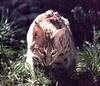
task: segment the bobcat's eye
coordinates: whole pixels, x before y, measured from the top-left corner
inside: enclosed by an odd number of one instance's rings
[[[54,50],[52,53],[53,56],[57,54],[57,50]]]
[[[65,54],[61,53],[60,52],[59,56],[63,56]]]
[[[43,49],[39,49],[39,52],[44,55],[45,55],[45,51]]]

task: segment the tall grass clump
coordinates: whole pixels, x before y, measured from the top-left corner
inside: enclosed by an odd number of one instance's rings
[[[77,70],[78,74],[82,75],[80,74],[82,73],[86,73],[87,75],[91,75],[90,76],[92,83],[96,84],[92,86],[98,86],[97,83],[98,81],[99,83],[98,78],[100,78],[100,39],[99,41],[100,34],[100,30],[98,29],[96,30],[95,24],[93,27],[93,35],[94,33],[93,38],[93,43],[90,43],[86,41],[85,42],[83,45],[82,49],[78,49],[78,62],[76,70]],[[84,78],[88,79],[90,77],[88,76],[87,78],[87,76]]]
[[[4,11],[6,10],[2,7],[0,7],[1,12],[0,16],[1,14],[0,23],[0,86],[30,86],[28,85],[32,83],[29,81],[31,78],[31,74],[32,74],[25,66],[25,58],[27,58],[23,55],[26,53],[26,44],[24,40],[18,40],[13,37],[14,35],[18,30],[14,30],[13,32],[13,29],[17,29],[13,27],[14,23],[14,21],[11,21],[9,22],[8,10]]]

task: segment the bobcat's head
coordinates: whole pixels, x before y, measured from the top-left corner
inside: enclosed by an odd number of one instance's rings
[[[55,26],[55,23],[54,22],[57,22],[55,21],[53,21],[53,23],[52,24],[51,20],[44,20],[40,23],[39,23],[37,28],[41,28],[42,30],[37,31],[35,35],[35,32],[33,38],[34,43],[31,47],[32,53],[36,56],[33,56],[33,60],[36,60],[33,63],[37,64],[36,65],[38,64],[44,66],[51,66],[55,68],[60,67],[64,67],[64,66],[68,67],[69,66],[69,58],[71,59],[73,58],[73,54],[71,54],[72,52],[71,53],[73,45],[74,44],[69,44],[72,43],[72,39],[71,39],[69,30],[67,30],[67,27],[59,24],[61,24],[61,22],[58,22]],[[60,25],[60,28],[57,28],[57,24]],[[68,62],[68,66],[67,65]],[[62,23],[63,25],[63,22]],[[39,62],[36,62],[37,61]]]

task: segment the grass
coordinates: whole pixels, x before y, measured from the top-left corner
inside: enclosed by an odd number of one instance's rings
[[[56,81],[51,80],[45,77],[44,74],[39,71],[35,69],[34,72],[31,68],[30,65],[25,62],[26,57],[24,55],[26,51],[24,48],[20,49],[20,51],[17,56],[19,56],[18,58],[14,59],[16,57],[14,56],[16,51],[15,52],[12,48],[8,47],[7,49],[4,45],[1,46],[3,46],[1,51],[0,52],[2,57],[1,58],[0,65],[1,63],[0,74],[0,86],[33,86],[31,85],[38,86],[49,86],[51,84],[56,83]],[[80,86],[86,86],[86,84],[84,84],[84,79],[82,78],[88,79],[90,80],[86,83],[89,83],[89,86],[92,86],[91,83],[95,86],[100,86],[98,85],[100,78],[99,80],[100,74],[100,47],[99,42],[98,42],[94,40],[94,43],[85,42],[82,49],[77,49],[78,55],[78,59],[76,69],[76,73],[74,74],[75,76],[71,78],[72,82],[73,80],[76,81],[77,81],[78,84],[82,84],[82,83],[85,85],[77,85]],[[70,85],[68,86],[72,86],[74,85]],[[4,57],[5,59],[2,58]],[[27,68],[26,66],[27,64]]]
[[[95,26],[93,26],[93,30],[94,34],[93,39],[93,43],[90,43],[86,41],[85,42],[83,45],[82,49],[80,49],[82,50],[78,49],[78,56],[79,56],[76,70],[79,75],[80,76],[83,72],[83,76],[85,76],[86,79],[90,78],[90,82],[91,80],[90,85],[92,82],[93,86],[99,86],[98,83],[100,84],[99,79],[100,81],[100,42],[97,37],[98,37],[98,33],[96,31]],[[85,74],[87,73],[87,76],[84,75]],[[90,86],[92,86],[91,84]]]

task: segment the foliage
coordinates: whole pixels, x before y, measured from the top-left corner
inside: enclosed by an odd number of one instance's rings
[[[26,44],[24,40],[18,40],[14,38],[15,33],[20,31],[13,26],[15,23],[15,21],[9,21],[9,17],[3,13],[2,12],[2,17],[0,23],[0,32],[1,30],[0,39],[0,56],[1,54],[0,61],[0,86],[31,86],[33,84],[37,85],[35,86],[42,85],[46,86],[51,82],[50,80],[45,78],[42,73],[41,74],[38,70],[34,71],[33,70],[29,64],[25,62],[26,57],[25,55],[26,51],[25,47],[26,49]],[[2,11],[5,9],[1,8],[3,9]],[[8,11],[7,9],[6,13]],[[36,75],[36,76],[33,75],[37,74]]]
[[[79,57],[77,66],[77,70],[76,68],[77,72],[81,73],[82,72],[87,72],[87,71],[91,74],[92,78],[95,83],[97,82],[97,78],[100,77],[100,40],[98,38],[99,32],[100,34],[99,29],[96,33],[95,27],[94,25],[93,30],[94,28],[94,34],[93,43],[90,43],[86,41],[85,42],[83,45],[83,46],[82,50],[79,50],[78,48],[78,53]]]
[[[22,84],[23,81],[24,83],[25,79],[26,81],[28,77],[31,76],[29,71],[25,68],[25,57],[22,55],[24,55],[26,51],[27,50],[23,48],[27,46],[26,45],[24,41],[22,40],[17,40],[13,38],[14,33],[18,31],[14,31],[12,30],[13,28],[14,21],[10,22],[8,21],[8,17],[2,13],[2,17],[0,23],[0,33],[1,31],[0,38],[0,57],[1,55],[0,60],[0,85],[3,86],[13,86],[17,85],[18,86],[17,83],[20,84],[18,83]]]
[[[21,40],[14,38],[14,36],[16,33],[23,31],[18,29],[18,24],[15,24],[15,20],[9,21],[9,17],[3,13],[2,14],[2,15],[0,23],[0,56],[0,86],[33,86],[31,85],[40,86],[48,86],[50,84],[56,83],[56,81],[55,80],[51,80],[44,76],[38,69],[34,69],[34,72],[30,65],[25,62],[26,56],[25,58],[26,48],[26,44],[25,40]],[[82,49],[79,49],[77,50],[78,54],[78,60],[76,68],[76,72],[75,75],[78,75],[76,74],[81,75],[82,72],[87,72],[88,70],[90,74],[91,73],[93,81],[97,81],[97,77],[100,77],[100,43],[99,39],[100,35],[100,31],[98,28],[97,31],[95,25],[93,25],[93,30],[94,32],[93,43],[90,43],[86,41],[83,46]],[[87,24],[83,21],[81,20],[86,20],[84,19],[80,20],[84,23],[85,27]],[[85,16],[85,14],[81,12],[82,16]],[[11,15],[14,14],[13,12]],[[79,76],[77,77],[81,78]],[[86,17],[82,17],[84,18]],[[21,29],[23,29],[22,27]],[[95,86],[97,86],[96,84]],[[8,13],[8,10],[7,11]],[[74,15],[75,17],[75,14]],[[14,15],[13,16],[14,18]]]

